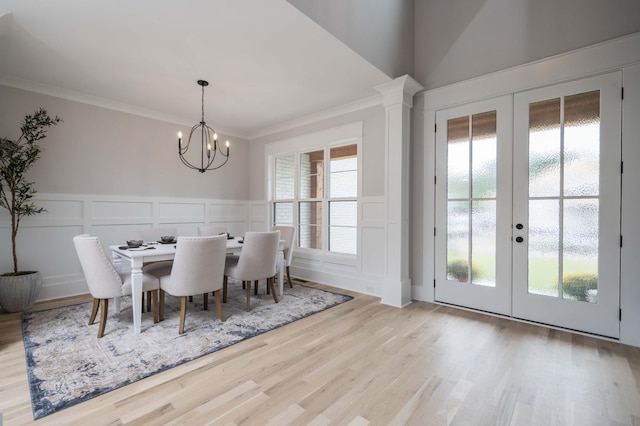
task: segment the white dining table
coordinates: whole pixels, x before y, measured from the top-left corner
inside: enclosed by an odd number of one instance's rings
[[[142,267],[146,263],[170,260],[174,259],[177,245],[176,242],[166,244],[157,242],[149,242],[138,248],[130,248],[125,245],[113,245],[109,247],[112,252],[112,256],[115,265],[125,260],[129,260],[131,267],[132,296],[133,321],[133,329],[135,334],[139,334],[141,329],[142,293],[143,284]],[[278,288],[278,293],[281,297],[283,293],[283,282],[284,256],[282,248],[285,240],[280,240],[280,251],[277,260]],[[241,252],[243,245],[240,238],[227,239],[227,253],[234,254]],[[116,310],[119,310],[119,304],[116,300]]]

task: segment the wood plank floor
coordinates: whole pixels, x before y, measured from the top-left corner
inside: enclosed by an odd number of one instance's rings
[[[31,424],[82,425],[152,424],[343,425],[497,425],[505,424],[522,425],[640,425],[640,348],[422,302],[400,309],[381,305],[378,298],[355,294],[352,301],[156,375],[33,422],[19,314],[0,314],[0,408],[4,416],[4,426]],[[80,301],[72,299],[35,306],[39,309]]]

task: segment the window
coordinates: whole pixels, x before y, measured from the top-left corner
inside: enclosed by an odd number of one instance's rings
[[[272,192],[274,225],[297,225],[298,244],[300,248],[352,255],[357,254],[358,216],[358,168],[357,143],[293,153],[281,154],[274,157],[273,187]]]

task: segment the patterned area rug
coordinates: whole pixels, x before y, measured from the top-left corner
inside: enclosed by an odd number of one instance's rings
[[[300,285],[285,289],[283,296],[276,305],[271,295],[264,294],[265,284],[260,285],[261,294],[251,298],[252,310],[248,313],[244,311],[245,293],[238,284],[230,284],[228,303],[222,304],[226,320],[223,324],[217,317],[213,297],[209,297],[209,311],[202,310],[202,296],[195,296],[193,302],[188,304],[184,335],[178,335],[179,311],[179,299],[167,295],[164,321],[154,325],[151,312],[142,315],[142,334],[134,335],[132,331],[132,313],[130,297],[123,298],[120,313],[116,315],[111,302],[104,338],[97,339],[98,322],[91,326],[87,326],[91,308],[91,303],[23,314],[23,333],[34,418],[37,419],[152,375],[350,300],[348,296]]]

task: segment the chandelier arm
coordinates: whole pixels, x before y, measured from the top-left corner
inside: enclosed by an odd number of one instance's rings
[[[221,147],[218,153],[217,133],[210,127],[206,123],[204,119],[204,87],[208,85],[208,82],[204,80],[198,80],[197,83],[202,87],[201,102],[201,122],[192,127],[187,142],[184,146],[180,146],[181,134],[179,134],[179,158],[184,165],[191,169],[197,170],[202,173],[208,170],[215,170],[223,166],[227,163],[230,152],[227,140],[226,154]],[[184,156],[190,147],[191,139],[198,128],[201,132],[200,139],[201,148],[200,153],[201,155],[199,167],[193,164]],[[225,159],[222,163],[214,167],[213,166],[218,154]]]

